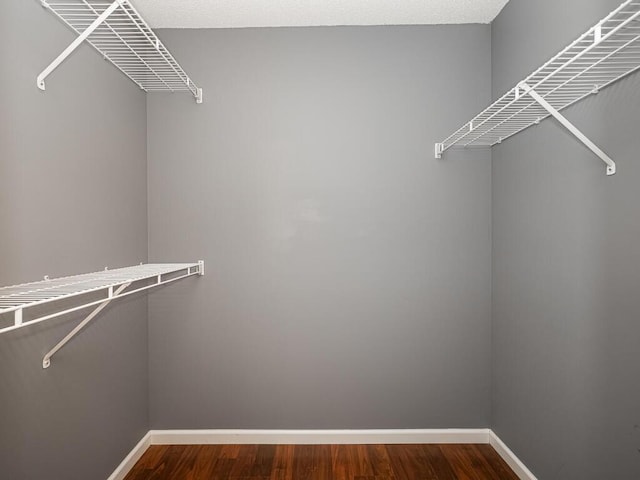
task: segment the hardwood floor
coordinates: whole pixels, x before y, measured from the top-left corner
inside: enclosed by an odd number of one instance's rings
[[[207,445],[151,446],[124,480],[340,480],[519,480],[491,446],[471,444],[459,445],[402,445]]]

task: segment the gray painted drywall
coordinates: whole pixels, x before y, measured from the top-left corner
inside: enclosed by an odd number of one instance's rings
[[[146,97],[128,79],[85,45],[49,77],[46,93],[36,89],[35,76],[72,41],[74,35],[36,0],[2,0],[0,10],[0,286],[37,280],[46,274],[56,276],[75,274],[147,261],[146,192]],[[77,324],[81,315],[72,315],[0,336],[0,478],[14,480],[82,480],[106,478],[148,429],[147,305],[144,297],[117,302],[54,357],[50,370],[41,369],[42,356]]]
[[[640,119],[640,75],[636,74],[567,110],[567,116],[618,162],[618,175],[605,177],[604,164],[550,119],[493,149],[493,366],[492,427],[540,479],[548,480],[640,479],[640,262],[640,140],[637,132]],[[493,94],[497,97],[619,5],[618,0],[597,1],[511,0],[492,26]]]
[[[490,152],[458,152],[436,162],[432,147],[490,100],[490,27],[464,26],[159,31],[160,35],[205,92],[205,103],[199,107],[187,96],[168,94],[148,97],[149,252],[151,261],[207,260],[207,275],[150,295],[150,395],[152,428],[350,428],[487,427],[489,418],[490,358]]]

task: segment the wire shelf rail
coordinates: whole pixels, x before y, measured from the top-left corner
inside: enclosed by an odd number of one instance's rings
[[[91,45],[107,60],[117,67],[143,90],[147,92],[160,91],[189,91],[196,99],[197,103],[202,103],[202,90],[189,77],[128,0],[118,0],[108,3],[89,0],[66,0],[62,2],[52,2],[41,0],[42,5],[49,10],[76,32],[79,36],[37,77],[37,84],[40,89],[45,90],[45,79],[85,40]]]
[[[147,264],[66,277],[45,280],[0,288],[0,315],[13,314],[13,324],[0,328],[0,334],[22,328],[70,313],[90,307],[98,307],[48,354],[43,362],[44,369],[49,366],[50,357],[66,343],[111,301],[195,275],[204,275],[204,261],[193,263]],[[25,319],[24,312],[37,306],[46,306],[46,314]],[[77,300],[73,305],[65,300]],[[101,295],[98,299],[87,294]],[[36,313],[42,311],[38,308]]]
[[[615,163],[589,140],[559,112],[584,98],[597,93],[602,89],[640,69],[640,0],[628,0],[537,70],[530,75],[487,108],[440,143],[435,144],[435,154],[438,159],[448,149],[454,147],[493,146],[533,125],[538,124],[547,117],[554,116],[607,164],[607,175],[615,174]]]

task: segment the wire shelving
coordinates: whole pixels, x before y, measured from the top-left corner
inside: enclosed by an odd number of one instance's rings
[[[204,260],[194,263],[147,264],[66,277],[51,279],[47,277],[41,281],[0,288],[0,315],[13,314],[13,321],[11,325],[0,327],[0,334],[22,328],[70,313],[90,307],[97,307],[76,328],[45,356],[43,363],[44,369],[50,365],[50,358],[113,300],[124,297],[195,275],[204,275]],[[33,318],[25,319],[25,313],[35,311]]]
[[[628,0],[537,70],[476,116],[440,143],[435,143],[435,154],[438,159],[448,149],[454,147],[493,146],[551,116],[555,118],[607,164],[607,175],[613,175],[617,169],[612,159],[592,142],[559,112],[640,69],[640,0]]]
[[[42,5],[49,10],[76,32],[79,36],[37,77],[37,84],[40,89],[45,90],[45,79],[81,44],[86,40],[107,60],[117,67],[143,90],[147,92],[160,91],[189,91],[196,99],[197,103],[202,103],[202,90],[190,78],[128,0],[118,0],[108,3],[91,0],[73,0],[55,1],[41,0]]]

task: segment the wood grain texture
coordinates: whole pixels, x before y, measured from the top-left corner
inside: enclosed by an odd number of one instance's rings
[[[490,445],[450,445],[416,444],[412,445],[203,445],[151,446],[128,474],[125,480],[390,480],[517,480],[519,479]]]

